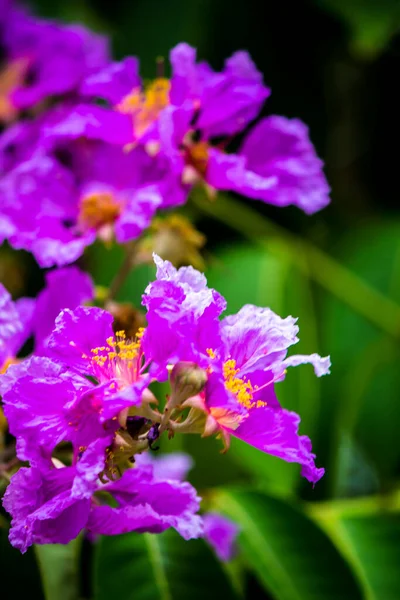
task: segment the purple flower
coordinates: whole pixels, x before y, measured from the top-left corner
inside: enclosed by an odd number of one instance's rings
[[[281,407],[275,395],[274,383],[284,380],[287,367],[311,362],[318,377],[329,372],[330,360],[315,354],[308,356],[298,355],[287,357],[287,349],[298,341],[296,320],[291,317],[282,319],[269,309],[246,305],[236,314],[219,321],[218,316],[225,307],[225,300],[213,290],[207,288],[204,276],[193,269],[174,269],[171,264],[156,257],[157,281],[147,288],[143,301],[148,310],[148,326],[143,340],[147,356],[157,364],[164,362],[179,363],[181,369],[193,372],[192,361],[207,371],[208,377],[204,390],[192,398],[185,397],[184,406],[191,406],[194,412],[187,420],[187,428],[208,435],[219,431],[228,447],[231,434],[260,449],[290,462],[298,462],[302,467],[302,474],[313,483],[319,480],[325,470],[315,468],[310,440],[305,436],[298,436],[299,416]],[[171,424],[172,430],[185,431],[185,423]],[[207,414],[205,425],[201,416],[202,412]]]
[[[59,266],[75,261],[83,252],[86,246],[92,243],[97,235],[107,240],[115,235],[118,242],[123,243],[139,236],[150,223],[155,212],[162,202],[162,195],[156,181],[146,176],[147,171],[157,174],[149,157],[142,149],[126,154],[121,147],[101,141],[81,140],[78,129],[70,130],[66,138],[58,131],[56,140],[52,139],[52,151],[45,154],[39,150],[29,159],[21,163],[9,172],[0,183],[3,225],[3,237],[7,237],[13,247],[26,249],[32,253],[42,267]]]
[[[204,529],[204,538],[214,550],[221,561],[226,562],[230,561],[234,557],[236,550],[236,539],[239,532],[239,526],[229,519],[217,513],[207,513],[203,515]]]
[[[228,59],[221,73],[214,72],[206,63],[196,64],[196,51],[182,42],[171,51],[172,78],[159,77],[143,88],[139,79],[137,60],[131,57],[107,67],[84,82],[80,91],[89,98],[100,97],[118,112],[129,117],[131,121],[131,139],[126,142],[142,143],[151,156],[168,161],[168,193],[164,193],[164,206],[180,204],[185,201],[191,186],[197,179],[206,177],[211,138],[218,136],[231,136],[243,130],[257,115],[270,92],[263,84],[261,75],[246,52],[238,52]]]
[[[94,34],[80,25],[61,25],[53,21],[38,19],[17,8],[8,9],[4,20],[2,45],[5,49],[7,64],[3,77],[6,83],[6,93],[1,104],[0,118],[10,120],[21,110],[34,106],[50,97],[67,95],[77,91],[84,78],[107,65],[109,61],[108,41],[105,37]]]
[[[41,467],[22,468],[12,479],[3,499],[4,508],[12,515],[10,543],[24,553],[31,544],[68,543],[85,527],[93,536],[97,534],[112,535],[133,531],[159,533],[172,526],[186,539],[202,535],[202,520],[196,513],[199,508],[199,498],[190,484],[155,475],[150,465],[135,467],[126,471],[119,481],[104,484],[98,479],[105,466],[104,442],[98,440],[84,451],[77,462],[73,466],[57,468],[49,464]],[[103,499],[108,496],[118,502],[117,508],[110,506]]]
[[[77,307],[74,311],[67,309],[61,312],[57,319],[53,333],[49,336],[46,350],[53,358],[34,356],[20,364],[11,366],[1,381],[5,414],[9,423],[10,430],[17,439],[17,453],[20,458],[38,464],[51,457],[56,446],[63,442],[73,443],[75,457],[80,453],[80,448],[86,447],[99,438],[107,438],[111,445],[120,426],[118,419],[122,410],[132,407],[140,407],[142,403],[142,394],[149,382],[148,376],[143,372],[144,362],[139,336],[137,341],[126,340],[124,333],[120,331],[115,337],[112,330],[112,315],[98,308]],[[121,440],[122,454],[119,458],[125,460],[138,450],[148,447],[146,437],[135,445],[128,435],[125,446]],[[117,460],[111,452],[109,464],[112,470]]]
[[[150,461],[135,461],[135,455],[149,448],[153,412],[149,405],[155,399],[147,389],[150,379],[145,372],[148,365],[144,360],[140,332],[135,340],[128,341],[123,331],[112,334],[112,315],[100,309],[79,307],[74,310],[64,309],[57,318],[55,328],[49,337],[46,350],[52,357],[33,356],[20,364],[11,366],[0,379],[4,408],[10,431],[17,439],[17,456],[31,465],[29,469],[23,468],[13,477],[4,498],[4,507],[12,514],[11,543],[23,552],[33,543],[68,543],[84,527],[92,534],[115,534],[131,531],[159,533],[172,526],[186,539],[202,535],[202,519],[197,515],[199,500],[194,488],[180,481],[190,465],[185,457],[177,456],[172,464],[170,460],[160,461],[153,467]],[[71,466],[64,466],[58,457],[60,445],[71,452]],[[49,303],[54,291],[50,289],[38,301],[44,306]],[[0,314],[6,319],[11,309],[6,297]],[[58,272],[49,281],[51,287],[57,284]],[[115,508],[103,499],[108,497],[118,503]],[[82,274],[75,272],[74,277],[79,279]],[[91,287],[87,280],[84,287]]]
[[[171,51],[170,58],[173,72],[171,82],[170,99],[173,106],[181,106],[190,103],[197,112],[195,128],[200,130],[206,139],[217,136],[226,135],[233,135],[243,130],[258,114],[264,102],[270,94],[270,90],[264,86],[262,75],[256,68],[247,52],[241,51],[234,54],[226,61],[223,71],[219,73],[214,72],[206,62],[196,64],[196,50],[185,43],[180,43]]]
[[[141,84],[141,80],[139,76],[139,62],[137,58],[133,57],[127,57],[120,62],[111,63],[101,70],[89,76],[84,80],[80,89],[81,95],[88,98],[94,98],[98,97],[109,102],[112,105],[116,105],[126,96],[136,89],[140,88]]]

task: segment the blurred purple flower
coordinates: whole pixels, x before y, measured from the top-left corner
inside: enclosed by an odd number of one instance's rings
[[[208,167],[208,182],[217,189],[234,191],[248,197],[258,199],[277,206],[296,205],[307,213],[311,214],[325,207],[329,202],[329,187],[322,170],[323,163],[317,156],[308,135],[308,128],[299,120],[276,116],[272,116],[260,121],[250,132],[246,138],[238,154],[225,154],[217,150],[211,152]]]
[[[156,180],[157,168],[146,153],[139,149],[133,153],[125,154],[121,147],[100,141],[81,140],[78,129],[74,140],[70,129],[67,141],[59,134],[58,143],[53,139],[53,151],[45,154],[39,150],[28,160],[22,162],[8,173],[0,182],[1,210],[0,232],[3,238],[8,238],[12,246],[30,251],[42,267],[59,266],[73,262],[82,254],[86,246],[92,243],[97,235],[106,240],[115,236],[120,244],[137,237],[148,227],[155,212],[162,202],[162,194]],[[155,178],[146,178],[149,171],[154,174]]]
[[[45,275],[45,287],[38,295],[35,308],[33,322],[33,334],[35,338],[35,350],[36,354],[41,353],[41,349],[46,345],[47,339],[53,330],[56,318],[63,309],[74,309],[78,306],[93,300],[95,293],[94,285],[90,276],[82,271],[78,267],[72,266],[49,271]]]
[[[217,513],[207,513],[203,515],[204,529],[204,538],[214,550],[219,559],[224,562],[230,561],[234,556],[236,552],[236,539],[240,530],[239,526],[229,519]]]
[[[10,295],[1,283],[0,285],[0,373],[5,371],[10,363],[14,361],[16,355],[32,332],[35,307],[35,300],[30,298],[22,298],[13,303]]]
[[[5,53],[5,67],[0,77],[3,81],[3,96],[0,100],[0,118],[7,121],[12,120],[19,110],[30,108],[50,98],[78,92],[79,87],[84,78],[107,65],[110,60],[107,39],[88,30],[80,25],[62,25],[54,21],[39,19],[32,16],[22,9],[8,6],[3,12],[2,35],[1,43]]]

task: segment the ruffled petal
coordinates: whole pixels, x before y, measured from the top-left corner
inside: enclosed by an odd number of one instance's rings
[[[33,327],[35,336],[36,352],[40,351],[40,348],[44,343],[54,327],[55,320],[61,310],[66,308],[73,309],[87,301],[93,300],[94,294],[94,286],[90,276],[82,271],[78,267],[73,266],[54,270],[46,274],[46,284],[45,288],[38,296],[36,306],[34,323]]]
[[[62,311],[56,320],[55,327],[48,340],[48,351],[51,356],[64,362],[72,369],[83,374],[89,374],[96,375],[90,359],[93,355],[91,350],[105,345],[107,338],[113,336],[112,324],[113,318],[111,314],[106,311],[96,307],[78,307],[73,310],[67,309]]]
[[[288,347],[298,342],[297,336],[299,329],[296,323],[297,319],[290,316],[284,319],[275,314],[271,309],[258,307],[253,305],[244,305],[237,314],[225,317],[221,323],[221,329],[224,345],[224,354],[231,357],[236,361],[236,365],[242,373],[248,373],[252,371],[269,368],[273,368],[274,364],[280,364],[286,356]]]
[[[267,406],[250,410],[249,415],[233,433],[231,434],[266,453],[279,457],[288,462],[296,462],[302,466],[301,474],[312,483],[316,483],[323,475],[325,470],[315,466],[315,456],[312,452],[311,442],[307,436],[297,434],[301,418],[295,413],[282,409],[275,409]]]
[[[103,489],[112,494],[119,504],[118,509],[107,506],[93,506],[88,525],[88,530],[95,534],[113,535],[130,531],[159,533],[170,527],[174,527],[185,539],[189,539],[202,536],[203,526],[200,516],[196,514],[199,508],[199,499],[193,487],[189,484],[171,480],[165,481],[158,481],[152,474],[150,467],[136,467],[125,472],[119,481],[105,485]]]

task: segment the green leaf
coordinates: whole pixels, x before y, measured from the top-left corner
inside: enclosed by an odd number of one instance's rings
[[[184,541],[175,531],[170,530],[158,535],[133,533],[112,537],[102,538],[97,549],[94,576],[95,600],[109,600],[116,597],[122,597],[126,600],[188,600],[220,599],[222,597],[233,598],[235,595],[223,569],[203,540]]]
[[[345,430],[355,437],[356,442],[367,460],[377,471],[384,489],[391,485],[400,459],[400,447],[398,443],[398,432],[400,425],[400,405],[398,401],[398,390],[400,386],[400,372],[398,368],[400,357],[398,343],[370,323],[360,314],[328,295],[325,300],[324,316],[322,320],[325,345],[331,349],[334,376],[330,389],[326,388],[327,397],[331,397],[331,403],[336,402],[338,409],[336,420],[331,420],[332,432]],[[349,269],[393,301],[400,302],[400,223],[395,221],[391,223],[370,223],[354,231],[339,243],[337,251]],[[385,310],[377,302],[374,309],[381,314]],[[397,324],[393,321],[393,333],[398,332]],[[342,466],[337,465],[336,470],[339,475]],[[365,488],[364,493],[371,491]]]
[[[80,548],[81,538],[77,538],[67,545],[54,544],[50,545],[39,545],[35,546],[36,555],[40,568],[44,591],[46,600],[76,600],[79,596],[78,557],[78,552]]]
[[[400,557],[400,492],[396,491],[386,496],[370,496],[363,498],[341,500],[309,505],[308,512],[325,530],[353,567],[364,587],[365,600],[397,600],[400,596],[400,577],[398,568]]]
[[[357,53],[363,56],[373,56],[384,49],[394,34],[399,30],[400,18],[400,14],[399,3],[395,0],[381,0],[377,2],[374,0],[353,0],[350,2],[347,0],[317,0],[320,4],[340,16],[348,26],[353,50]]]
[[[391,514],[366,517],[343,518],[342,525],[348,543],[352,548],[355,559],[359,561],[359,567],[365,583],[367,600],[397,600],[400,596],[400,578],[399,574],[400,554],[400,515]]]
[[[276,600],[344,600],[357,600],[363,597],[358,581],[349,566],[326,534],[310,519],[297,509],[282,500],[257,492],[223,490],[214,497],[215,507],[224,512],[241,526],[242,531],[238,541],[250,567],[254,570],[263,586],[271,593]]]
[[[125,258],[124,247],[114,244],[109,247],[103,243],[98,241],[87,250],[85,255],[86,265],[87,269],[91,274],[96,285],[109,287],[113,279],[117,273]],[[155,268],[151,265],[142,265],[133,269],[121,287],[117,295],[116,300],[121,301],[128,301],[140,308],[142,295],[149,282],[154,278]]]

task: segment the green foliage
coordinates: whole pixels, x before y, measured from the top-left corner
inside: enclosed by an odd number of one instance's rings
[[[49,545],[35,546],[36,555],[41,571],[45,600],[75,600],[79,595],[79,557],[78,553],[81,543],[81,537],[80,537],[66,545]]]
[[[376,0],[318,0],[319,4],[328,10],[338,15],[344,22],[349,30],[351,45],[355,53],[364,56],[370,57],[382,51],[386,46],[394,34],[399,31],[400,21],[400,8],[397,0],[381,0],[377,3]]]
[[[234,598],[235,594],[221,566],[202,540],[192,540],[186,543],[175,531],[169,530],[160,535],[142,534],[135,533],[102,539],[97,549],[94,574],[95,600],[108,600],[115,597],[122,597],[128,600],[185,600],[189,598],[196,600],[227,598]]]
[[[293,600],[346,599],[357,600],[363,597],[358,583],[348,564],[344,560],[328,537],[305,515],[285,502],[264,494],[246,491],[221,491],[215,498],[215,505],[242,526],[242,533],[239,540],[241,548],[247,561],[265,587],[278,600]]]
[[[1,583],[1,598],[18,600],[27,597],[27,592],[29,589],[29,596],[30,600],[43,600],[43,595],[38,565],[35,557],[34,550],[30,549],[25,555],[21,555],[19,551],[11,547],[8,538],[8,528],[4,521],[4,528],[2,518],[0,515],[0,561]]]

